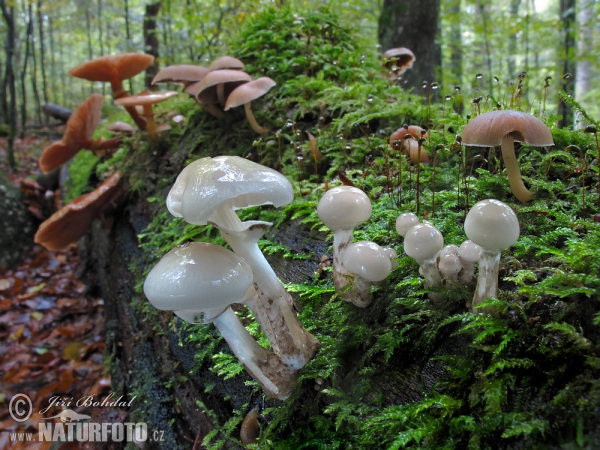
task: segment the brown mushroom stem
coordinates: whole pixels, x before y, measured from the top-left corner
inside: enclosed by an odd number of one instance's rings
[[[257,122],[252,112],[251,107],[251,103],[249,102],[244,104],[244,106],[247,118],[250,124],[254,131],[255,131],[259,134],[266,134],[269,130],[266,128],[260,126]]]
[[[224,106],[226,104],[225,89],[225,84],[223,83],[219,83],[216,87],[217,97],[220,104]]]
[[[103,156],[110,153],[110,150],[116,150],[120,146],[122,142],[122,138],[120,137],[114,137],[109,139],[105,139],[102,137],[92,140],[88,148],[97,156]]]
[[[533,195],[525,186],[522,179],[514,148],[514,139],[509,135],[507,135],[502,138],[501,145],[501,150],[511,189],[516,198],[523,203],[533,200]]]
[[[146,125],[148,133],[153,140],[158,140],[157,124],[154,118],[153,105],[143,105],[143,111],[144,111],[142,115],[145,120]]]
[[[224,115],[223,111],[222,111],[216,106],[215,105],[206,103],[206,104],[202,103],[198,103],[209,113],[215,117],[219,118],[223,116]]]
[[[135,107],[129,106],[125,106],[126,110],[136,125],[141,131],[146,131],[147,127],[146,121],[142,118],[138,112]],[[122,80],[118,82],[111,82],[111,86],[113,93],[113,98],[117,99],[129,96],[129,92],[123,88]]]

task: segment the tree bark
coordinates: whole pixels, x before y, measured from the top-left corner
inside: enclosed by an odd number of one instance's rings
[[[15,24],[15,15],[14,6],[8,7],[5,0],[0,0],[0,5],[7,27],[7,31],[5,44],[6,54],[6,67],[5,78],[8,88],[10,96],[10,105],[8,115],[10,131],[7,140],[7,155],[9,166],[13,172],[17,169],[16,160],[14,154],[14,141],[17,129],[17,122],[16,83],[14,69]]]
[[[588,0],[584,0],[581,4],[578,15],[578,24],[579,28],[578,33],[578,54],[575,81],[575,98],[580,102],[591,89],[592,65],[591,61],[593,49],[590,41],[594,29],[593,14],[594,13],[593,2]],[[585,122],[579,122],[577,127],[585,127]]]
[[[38,24],[39,47],[40,49],[40,63],[42,78],[42,91],[44,103],[45,104],[49,103],[47,75],[46,68],[45,45],[46,47],[44,28],[44,19],[42,11],[42,0],[38,0],[36,8]]]
[[[155,90],[156,88],[151,83],[159,68],[158,64],[159,50],[159,41],[157,35],[157,24],[156,19],[161,7],[161,2],[155,2],[157,3],[147,4],[145,10],[143,31],[145,46],[145,53],[152,55],[155,59],[153,63],[146,69],[145,76],[145,85],[147,90]]]
[[[27,23],[25,52],[22,70],[20,74],[21,96],[21,136],[24,137],[27,119],[27,97],[26,80],[28,67],[28,63],[31,52],[32,37],[33,33],[32,10],[31,3],[28,6],[28,17],[29,19]]]
[[[441,67],[441,50],[439,42],[439,27],[438,20],[440,5],[440,0],[384,0],[383,6],[379,20],[378,31],[379,40],[383,51],[397,47],[407,47],[415,54],[416,58],[413,68],[404,74],[405,87],[417,90],[421,87],[423,81],[432,82],[438,77],[436,71]]]
[[[36,122],[39,126],[42,122],[41,103],[37,82],[38,74],[38,61],[35,46],[34,25],[33,27],[34,21],[33,8],[32,3],[29,3],[28,11],[29,21],[31,24],[31,35],[29,36],[31,48],[32,65],[32,69],[30,74],[30,78],[34,102],[35,104],[35,114]]]
[[[563,27],[563,38],[562,61],[561,61],[563,76],[561,89],[570,94],[574,89],[574,84],[576,68],[573,56],[573,53],[576,49],[575,32],[576,16],[575,14],[576,0],[560,0],[560,15]],[[563,119],[557,124],[559,128],[572,125],[574,117],[572,111],[562,102],[559,107],[559,113]]]

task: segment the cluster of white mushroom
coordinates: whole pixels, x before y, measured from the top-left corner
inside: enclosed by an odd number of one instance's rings
[[[389,274],[393,267],[392,259],[398,256],[392,248],[383,248],[374,242],[366,241],[354,242],[353,229],[371,218],[372,206],[369,197],[361,190],[352,186],[339,186],[327,191],[320,201],[317,207],[317,212],[320,219],[333,233],[333,278],[335,289],[343,299],[350,302],[359,307],[366,307],[372,302],[371,285],[384,280]]]
[[[454,289],[458,283],[467,285],[474,277],[475,263],[479,264],[477,283],[472,303],[468,305],[471,311],[484,311],[474,308],[485,299],[497,296],[499,264],[501,251],[513,245],[519,237],[519,222],[512,208],[499,200],[489,199],[476,203],[466,216],[464,227],[468,239],[459,246],[451,244],[444,247],[444,239],[440,231],[429,222],[421,223],[414,213],[403,213],[397,218],[396,227],[398,234],[404,237],[404,250],[407,255],[413,258],[419,263],[420,273],[425,279],[425,288],[435,288],[444,284],[447,289]],[[430,292],[429,297],[432,301],[438,301],[442,298],[438,292]]]
[[[293,188],[287,178],[272,169],[236,156],[220,156],[213,158],[202,158],[188,165],[178,177],[167,198],[167,208],[175,217],[182,217],[191,224],[203,225],[209,223],[218,228],[233,252],[213,244],[193,243],[171,250],[150,272],[144,284],[144,293],[157,309],[174,310],[176,315],[190,323],[214,323],[246,370],[261,386],[267,395],[274,398],[285,399],[290,395],[295,385],[297,371],[313,357],[320,344],[299,322],[293,309],[293,301],[258,247],[258,241],[272,224],[261,221],[241,221],[235,211],[247,207],[270,204],[278,207],[293,201]],[[272,351],[263,348],[251,337],[230,307],[233,303],[244,304],[250,309],[269,340]]]

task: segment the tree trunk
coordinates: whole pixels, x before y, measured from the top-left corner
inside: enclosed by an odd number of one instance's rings
[[[100,51],[100,56],[105,55],[104,42],[102,26],[102,0],[97,0],[97,17],[98,39],[98,44]],[[106,93],[106,83],[102,83],[102,95],[104,96]]]
[[[38,0],[36,8],[38,24],[39,47],[40,49],[40,63],[42,78],[42,89],[44,104],[49,103],[48,88],[46,67],[45,46],[46,46],[44,28],[44,18],[42,12],[42,1]]]
[[[35,106],[35,114],[36,122],[39,126],[42,122],[41,101],[37,84],[38,70],[38,61],[35,46],[34,25],[33,27],[34,20],[32,3],[29,3],[28,11],[29,15],[29,21],[31,24],[31,35],[29,36],[31,48],[32,64],[32,69],[30,74],[30,78]]]
[[[20,75],[21,93],[21,136],[24,137],[27,119],[27,97],[26,80],[28,67],[28,63],[31,52],[31,48],[33,31],[33,21],[28,20],[26,31],[26,44],[22,70]],[[32,7],[30,3],[28,9],[28,16],[30,20],[32,17]]]
[[[159,50],[159,41],[157,35],[157,27],[156,18],[159,12],[161,6],[161,2],[157,2],[152,4],[147,4],[145,10],[143,31],[145,46],[145,53],[152,55],[155,59],[153,63],[146,69],[145,76],[145,85],[147,90],[155,90],[156,88],[151,83],[159,68],[158,64]]]
[[[412,69],[405,73],[404,78],[406,87],[418,90],[424,81],[433,82],[437,77],[436,71],[441,67],[441,50],[439,42],[439,31],[438,20],[440,5],[440,0],[384,0],[378,27],[379,40],[383,51],[397,47],[405,47],[410,49],[417,57]]]
[[[594,10],[592,1],[584,0],[580,7],[578,15],[578,23],[579,27],[578,36],[578,53],[575,82],[575,97],[580,102],[584,99],[586,94],[591,91],[592,63],[591,59],[593,52],[592,42],[590,42],[594,28],[593,17]],[[577,127],[585,127],[585,122],[579,122]]]
[[[129,0],[124,0],[125,27],[126,35],[126,51],[128,52],[130,51],[131,41],[130,23],[129,6]],[[129,78],[129,91],[131,94],[135,94],[133,82],[133,78]]]
[[[50,11],[48,14],[48,29],[50,49],[50,86],[52,94],[52,98],[51,99],[53,103],[58,103],[58,92],[57,79],[59,79],[58,74],[57,76],[56,53],[54,35],[54,30],[52,17]],[[63,94],[62,101],[64,105],[65,100],[64,95],[64,89]],[[64,75],[65,74],[61,73],[61,80]]]
[[[451,54],[450,55],[450,64],[448,68],[450,73],[445,75],[449,75],[447,78],[453,83],[460,86],[462,83],[462,61],[463,55],[461,21],[461,4],[460,0],[450,0],[447,11],[447,15],[451,17],[451,22],[446,40],[448,43]]]
[[[560,0],[560,15],[563,26],[563,40],[562,59],[561,63],[562,67],[562,85],[561,89],[570,94],[574,89],[575,72],[576,70],[573,54],[576,49],[575,44],[575,22],[576,16],[575,14],[576,0]],[[572,111],[562,102],[559,107],[559,113],[563,118],[558,124],[559,128],[572,125],[574,119]]]
[[[516,66],[517,52],[517,34],[511,33],[508,38],[508,56],[507,61],[509,76],[511,81],[515,80],[517,76]],[[511,0],[510,6],[511,22],[515,22],[518,20],[521,7],[522,0]]]
[[[10,96],[10,108],[8,112],[9,125],[10,129],[7,141],[7,156],[9,165],[12,171],[16,171],[17,167],[16,160],[14,154],[14,141],[17,129],[16,119],[17,121],[16,84],[14,70],[15,23],[15,15],[14,6],[7,7],[5,0],[0,0],[0,5],[7,27],[7,31],[5,44],[6,54],[6,67],[5,78],[8,88]]]

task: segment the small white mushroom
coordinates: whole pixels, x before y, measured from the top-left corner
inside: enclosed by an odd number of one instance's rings
[[[471,307],[471,310],[484,299],[497,296],[499,266],[501,251],[513,245],[518,239],[520,232],[518,219],[514,211],[506,204],[496,199],[488,199],[479,202],[474,205],[466,216],[464,227],[467,237],[481,247],[482,251],[479,261],[479,268],[476,289]]]
[[[422,274],[425,279],[425,287],[430,288],[441,285],[441,278],[437,266],[437,258],[438,252],[442,249],[444,242],[442,234],[436,227],[429,223],[423,223],[412,227],[406,234],[404,240],[404,249],[406,254],[414,259],[419,263]],[[431,295],[430,293],[430,299],[436,300],[437,295]]]
[[[354,279],[351,288],[353,298],[361,298],[365,299],[371,297],[370,288],[372,283],[382,282],[389,274],[392,269],[390,258],[383,248],[374,242],[366,241],[353,242],[348,246],[343,255],[343,267],[354,275]]]
[[[362,190],[351,186],[339,186],[327,191],[318,203],[317,212],[320,219],[333,233],[333,265],[334,269],[333,278],[335,288],[344,300],[349,301],[360,307],[366,307],[372,300],[370,295],[366,298],[352,298],[352,292],[345,290],[352,281],[353,277],[351,273],[344,268],[342,258],[346,249],[353,241],[353,229],[368,220],[372,212],[372,206],[369,198]]]
[[[458,250],[458,254],[462,264],[463,269],[459,280],[461,284],[466,284],[470,283],[474,275],[475,265],[479,260],[482,252],[481,248],[476,244],[470,240],[465,240],[460,246]]]
[[[173,249],[164,256],[150,272],[144,283],[144,291],[148,299],[159,310],[174,310],[177,315],[187,321],[194,323],[213,323],[247,371],[262,387],[268,396],[282,400],[288,398],[295,386],[296,372],[288,367],[273,353],[260,346],[251,336],[231,308],[231,304],[252,298],[252,271],[245,261],[230,251],[214,244],[202,243],[191,243]]]
[[[409,212],[400,214],[396,220],[396,230],[400,236],[404,237],[408,231],[414,226],[420,223],[419,218],[413,213]]]
[[[438,268],[441,275],[448,282],[451,282],[446,284],[447,289],[452,289],[454,286],[454,282],[458,280],[458,275],[462,268],[461,262],[457,254],[446,253],[441,255],[439,259]]]

